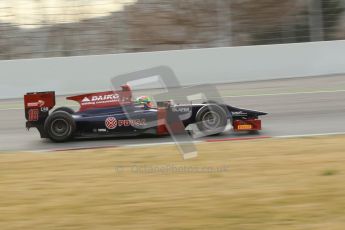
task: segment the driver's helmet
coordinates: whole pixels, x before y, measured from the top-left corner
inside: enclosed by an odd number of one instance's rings
[[[145,108],[152,108],[153,106],[152,98],[148,96],[139,96],[141,97],[137,97],[135,103],[142,105],[144,105]]]

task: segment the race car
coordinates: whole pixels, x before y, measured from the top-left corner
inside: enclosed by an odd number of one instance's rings
[[[66,107],[62,107],[52,110],[55,106],[55,91],[27,93],[24,97],[25,108],[26,126],[28,130],[33,127],[38,129],[41,138],[48,138],[55,142],[65,142],[73,139],[86,138],[133,136],[147,134],[160,136],[164,135],[184,133],[198,132],[205,136],[218,134],[224,132],[227,126],[231,126],[235,132],[242,131],[256,131],[261,130],[261,121],[259,117],[268,113],[263,112],[238,108],[229,105],[210,102],[195,104],[191,103],[187,104],[176,104],[171,101],[156,102],[156,106],[148,96],[139,97],[136,101],[132,99],[132,89],[127,85],[123,85],[121,90],[91,93],[68,97],[67,100],[72,100],[79,103],[80,109],[76,113],[73,109]]]

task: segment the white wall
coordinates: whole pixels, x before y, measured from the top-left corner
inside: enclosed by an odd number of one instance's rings
[[[171,67],[183,85],[200,83],[223,82],[231,82],[281,78],[345,73],[345,40],[338,41],[258,46],[238,47],[203,49],[125,54],[56,58],[0,61],[0,98],[8,98],[21,97],[25,92],[34,91],[54,90],[59,94],[65,94],[110,89],[110,78],[118,75],[161,65],[165,65]]]

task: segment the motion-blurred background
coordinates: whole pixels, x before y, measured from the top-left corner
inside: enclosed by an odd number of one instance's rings
[[[0,59],[4,60],[13,59],[118,53],[198,48],[289,43],[330,40],[345,39],[345,0],[288,0],[284,1],[266,0],[96,0],[0,0]]]

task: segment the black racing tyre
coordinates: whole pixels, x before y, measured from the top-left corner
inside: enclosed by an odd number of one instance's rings
[[[206,135],[213,135],[222,133],[224,131],[227,124],[227,115],[225,111],[221,106],[214,104],[210,104],[204,106],[200,108],[196,115],[196,123],[200,131],[204,133]]]
[[[68,107],[60,107],[56,109],[52,112],[54,113],[59,111],[63,111],[69,113],[69,114],[73,114],[76,112],[74,110]]]
[[[64,111],[59,111],[52,113],[46,120],[44,126],[45,131],[50,139],[53,141],[58,142],[64,142],[70,140],[72,137],[76,128],[76,126],[75,122],[70,114]]]

